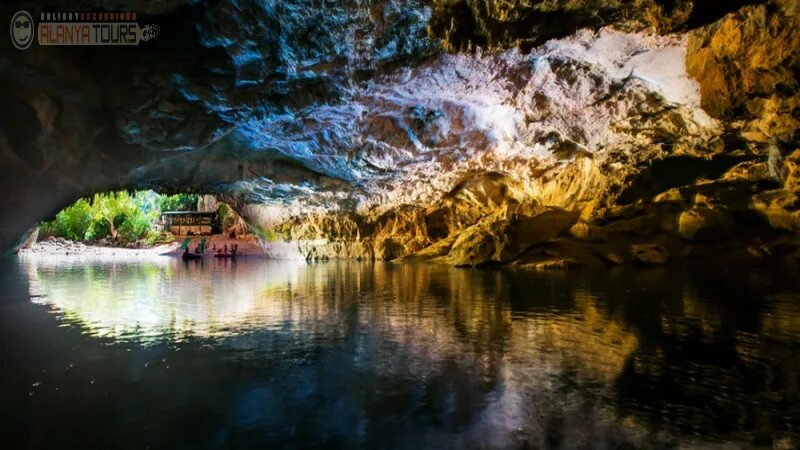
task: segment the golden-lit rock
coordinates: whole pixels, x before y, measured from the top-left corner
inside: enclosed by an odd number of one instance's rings
[[[590,242],[604,241],[608,239],[608,237],[601,228],[593,225],[584,221],[579,221],[569,228],[569,233],[574,239]]]
[[[781,165],[783,184],[781,188],[759,193],[753,197],[753,205],[754,209],[764,215],[769,222],[774,228],[792,231],[800,231],[800,149],[796,149],[783,160]]]
[[[550,240],[571,227],[577,219],[576,213],[554,208],[538,212],[529,208],[519,207],[504,209],[486,218],[463,232],[455,241],[448,256],[450,263],[457,266],[478,266],[493,263],[509,262],[534,245]]]
[[[797,70],[800,65],[800,54],[797,50],[800,39],[800,16],[796,0],[771,0],[768,5],[749,6],[728,15],[716,23],[689,33],[687,57],[687,72],[699,81],[702,97],[702,107],[713,116],[728,119],[743,118],[749,122],[744,129],[750,133],[759,133],[768,137],[794,132],[798,127],[798,118],[792,113],[800,104],[798,89]]]
[[[680,213],[678,220],[678,232],[681,237],[687,240],[695,240],[718,241],[729,237],[735,225],[730,217],[726,212],[716,209],[705,207],[697,207]]]

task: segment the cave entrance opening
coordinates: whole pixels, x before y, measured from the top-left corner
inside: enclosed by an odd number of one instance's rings
[[[228,246],[235,242],[251,240],[256,248],[258,241],[250,232],[249,228],[232,203],[211,194],[185,193],[161,193],[150,190],[122,190],[97,193],[77,199],[45,220],[33,225],[21,240],[16,250],[45,254],[79,254],[83,252],[94,254],[108,253],[118,248],[139,250],[162,254],[175,251],[180,244],[196,241],[211,245]]]

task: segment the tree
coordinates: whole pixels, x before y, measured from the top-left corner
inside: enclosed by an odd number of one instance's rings
[[[53,221],[43,224],[43,233],[61,236],[71,240],[83,240],[92,223],[93,215],[91,205],[87,199],[80,199],[73,204],[67,207],[58,213]]]
[[[191,211],[196,210],[199,196],[196,194],[190,194],[178,193],[180,194],[168,195],[160,195],[159,205],[160,211]]]
[[[131,205],[126,206],[125,214],[118,228],[118,231],[124,239],[131,241],[137,240],[146,237],[148,233],[153,227],[153,222],[157,219],[160,214],[159,201],[160,196],[152,191],[136,191],[134,195],[130,199]]]
[[[117,224],[132,212],[135,207],[130,195],[125,191],[113,192],[105,194],[95,194],[92,203],[92,209],[94,213],[94,220],[99,221],[105,221],[108,225],[109,233],[112,239],[118,239]]]

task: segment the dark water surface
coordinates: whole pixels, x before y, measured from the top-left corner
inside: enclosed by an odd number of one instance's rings
[[[422,264],[402,265],[354,263],[311,264],[254,260],[192,262],[158,259],[130,262],[107,260],[48,260],[25,257],[4,262],[0,311],[0,446],[10,449],[403,448],[702,448],[797,447],[800,443],[800,295],[796,267],[705,271],[687,269],[537,274],[509,271],[477,271]]]

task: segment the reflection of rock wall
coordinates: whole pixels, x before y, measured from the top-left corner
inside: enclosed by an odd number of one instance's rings
[[[346,400],[365,403],[351,406],[355,411],[398,394],[410,399],[418,389],[430,396],[421,406],[442,419],[458,421],[460,430],[454,435],[425,435],[418,438],[432,444],[447,438],[466,444],[478,438],[500,449],[520,439],[539,442],[548,431],[549,424],[536,422],[563,409],[551,399],[559,395],[559,375],[566,370],[577,370],[582,383],[607,383],[622,369],[625,357],[636,348],[636,338],[621,325],[604,317],[589,294],[577,294],[563,313],[517,314],[508,303],[512,293],[502,274],[464,271],[438,266],[391,266],[364,264],[291,265],[261,261],[201,267],[161,259],[133,264],[118,262],[58,262],[30,259],[22,260],[36,301],[48,305],[69,325],[81,328],[88,335],[116,341],[132,341],[148,345],[199,339],[210,344],[237,348],[240,354],[256,353],[255,362],[245,358],[241,364],[272,364],[282,370],[303,372],[303,385],[315,392],[335,384],[334,398],[347,391]],[[402,401],[391,410],[393,415],[414,415],[416,410]],[[396,387],[391,393],[368,388],[376,380]],[[588,423],[609,412],[579,410]],[[531,436],[519,436],[520,428],[531,431]],[[289,398],[286,407],[297,407]],[[482,435],[491,430],[491,439]]]
[[[545,447],[555,437],[570,448],[585,445],[588,438],[602,439],[610,447],[658,442],[675,443],[670,433],[693,434],[699,425],[721,437],[749,443],[766,430],[778,437],[786,435],[785,417],[797,417],[794,387],[799,369],[793,359],[798,312],[792,296],[792,273],[753,272],[748,274],[645,271],[540,276],[507,271],[472,271],[437,265],[395,265],[343,263],[288,265],[284,262],[245,261],[204,267],[170,262],[101,263],[22,259],[34,293],[47,294],[33,300],[52,306],[54,314],[89,335],[152,344],[188,340],[235,349],[237,375],[251,374],[253,386],[264,387],[265,374],[275,375],[275,386],[298,383],[300,390],[274,388],[269,404],[285,406],[281,413],[331,420],[331,403],[346,402],[349,411],[371,410],[401,395],[404,401],[392,403],[391,416],[415,424],[421,409],[435,423],[457,423],[445,433],[428,429],[417,437],[423,444],[486,442],[490,448],[509,448],[524,442]],[[180,353],[196,351],[200,359],[219,356],[203,346],[184,345]],[[194,371],[168,358],[173,370]],[[225,363],[218,370],[232,370]]]
[[[608,379],[621,369],[625,356],[636,348],[636,338],[601,313],[590,295],[579,291],[570,303],[575,309],[571,314],[515,317],[505,300],[510,294],[500,273],[476,274],[468,271],[437,269],[428,266],[402,265],[393,269],[380,265],[318,265],[254,262],[219,262],[211,268],[177,263],[170,259],[156,258],[135,263],[105,260],[51,260],[30,256],[20,262],[29,275],[31,293],[94,335],[120,338],[153,337],[172,334],[217,337],[243,333],[288,322],[299,329],[318,328],[322,333],[334,332],[339,320],[346,320],[355,298],[361,295],[375,296],[358,310],[356,320],[409,351],[434,360],[468,354],[477,365],[481,355],[488,353],[529,362],[564,358],[583,365],[588,375]]]

